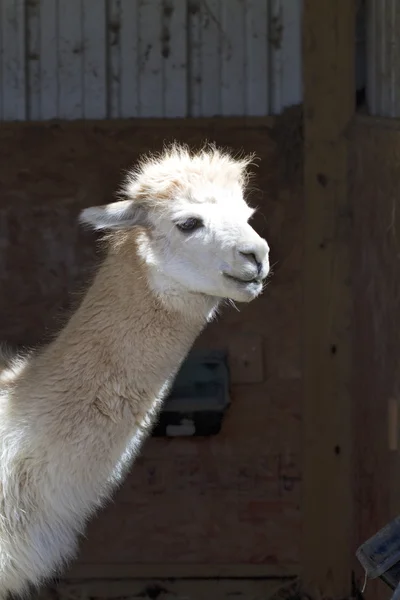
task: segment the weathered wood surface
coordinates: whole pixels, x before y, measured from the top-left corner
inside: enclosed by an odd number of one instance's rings
[[[109,201],[120,182],[121,170],[130,166],[141,152],[162,147],[163,141],[177,137],[198,146],[207,138],[237,150],[254,151],[262,158],[255,172],[253,203],[260,208],[254,225],[269,238],[275,273],[263,297],[249,306],[225,310],[223,316],[208,329],[198,344],[229,349],[232,374],[232,403],[220,435],[208,440],[150,439],[115,501],[92,522],[76,569],[91,576],[130,576],[146,568],[148,576],[174,576],[181,572],[213,576],[223,571],[226,577],[240,571],[241,576],[296,574],[299,566],[301,458],[300,454],[301,356],[300,352],[302,237],[301,142],[297,136],[299,120],[280,116],[275,126],[270,120],[217,120],[144,123],[136,122],[55,124],[51,126],[4,124],[0,130],[0,179],[3,187],[0,202],[0,276],[2,283],[0,298],[0,338],[23,345],[43,341],[62,323],[63,308],[67,309],[79,299],[69,293],[82,287],[95,260],[93,236],[78,230],[76,218],[81,207]]]
[[[304,43],[303,56],[304,78],[304,161],[305,231],[303,345],[304,350],[303,457],[303,521],[302,576],[313,597],[340,600],[349,596],[351,591],[353,504],[352,435],[352,397],[350,391],[352,368],[352,311],[351,266],[352,217],[348,186],[348,142],[344,134],[354,114],[355,93],[354,62],[355,7],[353,0],[304,0]]]

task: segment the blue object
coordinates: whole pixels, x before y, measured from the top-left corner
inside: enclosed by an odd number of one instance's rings
[[[367,577],[371,579],[379,578],[387,584],[395,592],[390,600],[400,600],[400,517],[397,517],[378,532],[358,548],[356,555],[359,561],[365,570]]]

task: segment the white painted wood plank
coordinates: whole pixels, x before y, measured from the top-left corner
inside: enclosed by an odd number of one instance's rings
[[[191,2],[188,6],[188,68],[188,88],[187,92],[188,96],[188,117],[197,117],[201,116],[202,71],[201,41],[202,37],[201,32],[201,11],[199,3]]]
[[[293,2],[293,0],[271,0],[270,34],[272,74],[272,101],[271,110],[272,114],[278,114],[286,107],[301,102],[302,97],[301,38],[302,1]]]
[[[269,55],[268,30],[268,0],[245,0],[246,22],[246,45],[245,68],[245,111],[246,115],[257,116],[266,116],[269,112],[269,99],[268,94],[269,72],[268,53]]]
[[[43,120],[50,120],[58,117],[58,37],[57,33],[58,29],[58,0],[41,0],[40,7],[40,112],[40,118]]]
[[[27,116],[28,120],[40,120],[41,116],[40,103],[40,93],[41,89],[40,72],[40,4],[39,0],[30,0],[26,5],[27,51]]]
[[[221,42],[223,34],[221,24],[221,0],[209,0],[206,2],[201,2],[201,26],[202,60],[202,69],[201,82],[202,86],[201,111],[201,116],[206,117],[210,117],[221,114]]]
[[[83,34],[83,117],[86,119],[104,119],[107,115],[107,92],[106,69],[106,4],[105,0],[82,0]]]
[[[164,93],[163,68],[162,45],[161,41],[162,35],[162,0],[141,0],[140,4],[139,27],[139,108],[140,116],[145,117],[162,117],[164,114]]]
[[[2,84],[3,116],[4,120],[26,120],[26,76],[25,53],[25,7],[24,0],[3,0],[1,5],[0,24],[2,31]]]
[[[120,78],[121,56],[120,52],[121,8],[121,0],[109,0],[108,5],[109,10],[107,22],[108,40],[108,63],[109,67],[108,78],[109,83],[108,88],[108,118],[120,118]]]
[[[187,69],[187,0],[178,0],[175,2],[164,3],[163,8],[163,21],[162,44],[161,50],[164,61],[164,92],[165,96],[164,103],[164,116],[173,118],[178,117],[186,117],[188,112],[187,107],[188,97],[187,90],[188,86]]]
[[[380,75],[378,52],[375,52],[377,42],[376,27],[378,24],[378,18],[377,11],[378,7],[376,1],[369,1],[366,6],[367,15],[366,18],[366,26],[367,30],[366,35],[366,53],[367,75],[366,96],[368,109],[371,115],[377,115],[379,110],[378,106],[379,100],[377,85]]]
[[[388,55],[387,50],[387,45],[385,41],[387,37],[386,29],[387,13],[388,3],[390,6],[391,0],[383,0],[379,7],[376,15],[377,17],[376,25],[377,27],[376,31],[377,39],[377,48],[379,48],[379,66],[380,70],[378,86],[380,101],[382,107],[387,107],[389,96],[389,92],[387,83],[388,81],[388,74],[390,71],[390,49]],[[390,74],[389,76],[389,82],[390,80]]]
[[[283,106],[285,107],[300,103],[302,99],[302,63],[301,59],[302,55],[302,0],[295,1],[291,0],[283,0],[283,31],[282,36],[283,58],[283,68],[282,91]]]
[[[366,21],[368,30],[367,37],[367,68],[368,74],[366,88],[368,109],[370,114],[377,116],[389,118],[400,118],[400,51],[398,42],[399,38],[400,8],[398,0],[370,0],[367,4],[367,14]],[[362,34],[360,30],[359,34],[360,38]]]
[[[138,28],[139,22],[139,5],[137,1],[127,0],[122,0],[121,5],[121,77],[120,81],[121,89],[121,104],[120,117],[125,118],[135,117],[139,116],[139,75],[138,71],[139,65],[139,42],[138,38],[139,34]]]
[[[82,25],[82,5],[81,0],[59,0],[58,29],[59,38],[58,43],[59,57],[58,55],[59,77],[59,117],[63,119],[79,119],[83,117],[83,48]]]
[[[282,0],[270,0],[269,38],[271,59],[271,67],[270,78],[271,88],[270,92],[271,106],[271,114],[280,114],[284,103],[282,91],[283,67],[282,33],[284,24],[283,21],[283,11]]]
[[[2,31],[1,22],[0,24],[0,121],[4,119],[3,114],[3,91],[4,87],[3,78],[3,46]],[[3,10],[2,3],[3,5],[3,0],[0,0],[0,20],[2,15]]]
[[[366,70],[367,66],[366,57],[367,48],[366,41],[366,27],[367,23],[366,18],[367,8],[363,1],[358,0],[356,3],[356,39],[355,60],[356,82],[356,91],[366,90]]]
[[[245,41],[244,37],[245,27],[244,2],[241,0],[230,0],[230,3],[222,2],[222,31],[223,29],[222,41],[221,104],[221,111],[223,116],[239,116],[245,114],[245,79],[244,75],[245,55]]]

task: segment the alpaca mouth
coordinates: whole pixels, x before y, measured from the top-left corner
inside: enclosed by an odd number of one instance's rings
[[[244,285],[255,284],[259,285],[262,283],[262,279],[259,277],[248,279],[244,279],[236,277],[225,272],[223,274],[224,277],[237,283],[237,284]]]

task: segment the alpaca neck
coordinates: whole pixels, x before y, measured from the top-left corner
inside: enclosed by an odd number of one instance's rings
[[[15,426],[20,433],[20,445],[24,454],[35,459],[32,463],[43,466],[44,476],[52,491],[50,508],[47,496],[41,496],[41,489],[32,488],[32,493],[40,496],[40,505],[50,517],[50,509],[57,513],[52,517],[57,527],[65,516],[73,514],[74,525],[79,529],[83,521],[122,480],[161,406],[173,378],[205,323],[212,301],[188,293],[184,312],[176,310],[176,301],[165,292],[155,291],[149,283],[148,266],[133,253],[123,258],[117,249],[112,248],[78,309],[72,316],[69,322],[52,343],[25,363],[12,382],[6,413],[10,421],[9,429]]]
[[[57,389],[68,389],[69,393],[64,396],[64,401],[70,403],[92,402],[95,395],[103,397],[105,403],[110,402],[106,412],[111,414],[113,405],[117,408],[118,401],[114,398],[131,399],[142,415],[153,406],[154,401],[164,395],[166,386],[174,375],[217,304],[217,300],[196,294],[179,295],[177,289],[171,286],[169,290],[155,290],[150,281],[148,266],[130,249],[129,256],[123,256],[124,248],[112,248],[99,270],[80,307],[72,316],[69,322],[59,335],[31,364],[30,374],[35,380],[35,389],[46,387],[48,392],[45,397],[53,396]]]
[[[127,362],[132,363],[132,346],[139,347],[144,351],[151,339],[150,351],[155,353],[164,346],[168,356],[171,351],[170,345],[173,341],[179,349],[181,344],[192,343],[203,327],[213,316],[218,305],[218,299],[199,294],[191,293],[175,284],[167,284],[161,276],[155,276],[147,265],[130,248],[125,257],[123,248],[112,248],[98,272],[81,305],[55,343],[59,347],[74,345],[82,346],[89,344],[93,349],[97,347],[107,347],[122,361],[125,354]]]

